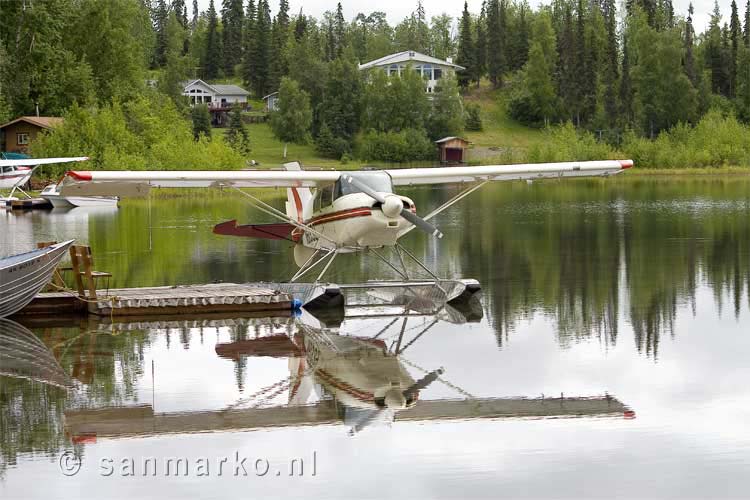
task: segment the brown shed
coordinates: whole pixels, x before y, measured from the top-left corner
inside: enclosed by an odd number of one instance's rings
[[[0,150],[8,152],[23,153],[28,153],[29,144],[35,139],[40,131],[50,129],[62,123],[64,118],[56,117],[23,116],[5,124],[0,126]]]
[[[463,138],[457,137],[446,137],[436,141],[439,149],[439,153],[441,163],[464,163],[467,159],[466,151],[471,143]]]

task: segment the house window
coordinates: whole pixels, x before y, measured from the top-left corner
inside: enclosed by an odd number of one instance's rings
[[[431,65],[428,64],[423,66],[422,71],[423,78],[426,80],[432,80],[432,73],[433,69]]]
[[[28,145],[29,143],[29,134],[27,133],[17,133],[17,144],[20,145]]]
[[[434,74],[433,78],[434,80],[438,80],[442,78],[442,69],[440,68],[435,68],[434,70]]]
[[[399,73],[399,69],[398,65],[392,65],[391,67],[390,65],[389,74],[391,76],[400,74]]]

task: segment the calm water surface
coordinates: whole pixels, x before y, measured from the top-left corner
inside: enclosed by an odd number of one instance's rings
[[[435,221],[447,236],[438,245],[414,231],[404,244],[447,277],[477,277],[482,283],[481,312],[446,309],[367,317],[352,309],[341,324],[308,317],[263,319],[186,317],[125,323],[57,318],[46,324],[0,324],[0,352],[7,352],[0,374],[0,497],[5,498],[267,497],[364,498],[376,497],[747,497],[750,451],[750,178],[730,178],[581,181],[538,184],[504,184],[487,187]],[[93,247],[97,269],[113,272],[112,287],[285,279],[294,272],[287,243],[223,238],[212,235],[211,226],[224,220],[268,221],[235,196],[126,201],[118,211],[0,212],[0,256],[28,250],[38,241],[76,239]],[[380,277],[387,271],[369,259],[341,258],[330,278],[341,282]],[[424,214],[452,194],[446,188],[408,191]],[[402,398],[408,408],[397,412],[381,405]],[[175,459],[184,459],[176,478]]]

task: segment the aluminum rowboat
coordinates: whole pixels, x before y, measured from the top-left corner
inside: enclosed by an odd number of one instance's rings
[[[44,248],[21,254],[0,259],[0,318],[12,315],[25,307],[50,280],[59,262],[66,254],[68,249],[74,240],[70,240]]]

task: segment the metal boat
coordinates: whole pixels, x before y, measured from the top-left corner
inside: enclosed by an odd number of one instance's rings
[[[116,207],[119,201],[119,197],[109,196],[67,196],[60,194],[57,183],[46,186],[40,194],[41,197],[47,200],[56,208],[89,207]]]
[[[0,377],[4,376],[31,380],[62,388],[68,389],[72,387],[72,381],[60,365],[52,353],[38,337],[22,325],[8,319],[0,319]]]
[[[0,258],[0,318],[12,315],[27,305],[34,297],[50,280],[60,260],[64,257],[74,239],[29,252],[8,257]]]

